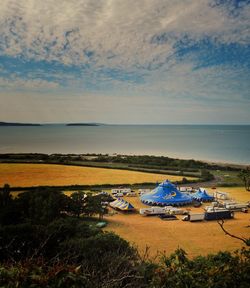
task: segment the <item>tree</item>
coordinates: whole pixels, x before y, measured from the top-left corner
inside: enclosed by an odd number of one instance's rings
[[[212,175],[207,169],[201,169],[201,178],[205,181],[209,181],[214,179],[213,173]]]
[[[244,183],[245,189],[248,191],[250,191],[250,170],[248,166],[245,170],[241,170],[241,171],[238,175],[238,176]]]
[[[16,201],[18,209],[22,212],[22,218],[38,224],[38,223],[43,224],[49,223],[55,219],[61,217],[61,212],[67,209],[69,198],[60,191],[54,191],[47,188],[38,188],[34,191],[31,191],[20,194]]]
[[[83,215],[85,207],[87,195],[83,192],[82,191],[78,191],[71,194],[70,198],[69,207],[69,212],[78,217],[79,218],[82,213]]]
[[[108,213],[107,212],[107,208],[105,206],[104,207],[102,203],[103,201],[104,203],[103,198],[107,198],[105,196],[101,195],[95,195],[93,196],[89,194],[88,195],[86,199],[87,201],[86,200],[85,213],[89,216],[93,216],[91,215],[97,214],[99,215],[99,219],[102,219],[104,214]]]
[[[9,184],[5,184],[1,192],[0,193],[0,207],[5,207],[11,202],[12,198],[11,194],[10,193],[10,188]]]
[[[217,222],[221,228],[223,232],[227,235],[231,237],[239,240],[243,242],[245,245],[250,246],[250,238],[245,238],[234,235],[227,231],[224,227],[224,220],[222,219],[220,220],[217,221]]]

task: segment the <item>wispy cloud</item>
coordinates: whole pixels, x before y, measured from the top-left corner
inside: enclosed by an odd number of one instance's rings
[[[210,36],[215,42],[249,44],[249,29],[250,9],[243,0],[235,15],[230,13],[234,1],[222,1],[223,5],[215,4],[219,1],[202,0],[198,1],[132,1],[128,0],[102,1],[85,0],[57,1],[45,0],[39,2],[35,0],[31,1],[23,0],[16,1],[10,0],[4,0],[1,4],[1,49],[3,53],[13,56],[20,55],[38,60],[59,61],[65,64],[81,65],[85,64],[98,65],[112,65],[126,67],[134,67],[138,65],[144,65],[153,61],[158,62],[175,52],[174,44],[187,35],[192,42]]]
[[[212,107],[216,105],[233,106],[239,102],[249,106],[250,60],[250,1],[197,0],[143,0],[139,1],[125,0],[45,0],[41,1],[31,0],[2,0],[0,14],[0,85],[3,90],[16,92],[17,87],[27,91],[38,91],[54,95],[68,95],[70,101],[75,101],[74,95],[92,95],[89,100],[95,106],[97,99],[105,99],[110,106],[116,98],[126,103],[125,97],[130,100],[132,96],[142,102],[151,103],[152,109],[158,109],[154,103],[169,102],[181,105],[178,101],[182,101],[183,106],[180,111],[189,115],[186,103],[191,101],[196,112],[202,105]],[[141,111],[141,119],[145,119]],[[101,112],[96,108],[96,114]],[[239,114],[241,108],[237,107]]]

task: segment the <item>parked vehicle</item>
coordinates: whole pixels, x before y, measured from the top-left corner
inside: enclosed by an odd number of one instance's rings
[[[219,211],[223,211],[226,209],[223,207],[217,207],[211,206],[207,206],[203,209],[207,212],[212,212]]]
[[[166,213],[167,213],[171,215],[183,215],[188,213],[188,211],[181,208],[179,208],[171,206],[167,206],[165,207]]]
[[[246,211],[248,207],[248,205],[244,203],[229,203],[225,205],[225,208],[231,211]]]
[[[196,214],[189,214],[183,217],[182,220],[185,221],[195,222],[196,221],[203,221],[205,217],[205,214],[203,213],[198,213]]]
[[[111,189],[111,194],[114,194],[112,195],[117,194],[123,193],[121,194],[125,195],[126,195],[126,194],[131,192],[131,189],[129,188],[118,188],[114,189]]]
[[[232,219],[234,216],[234,212],[224,209],[225,210],[219,210],[215,211],[205,212],[205,220],[215,220],[228,219]]]
[[[140,214],[145,216],[150,215],[155,215],[166,214],[166,208],[164,207],[152,206],[154,207],[145,208],[141,208],[140,210]]]
[[[139,189],[138,192],[139,195],[142,195],[150,192],[152,190],[148,189]]]
[[[213,196],[214,196],[215,199],[228,200],[229,198],[229,197],[228,193],[225,192],[215,191]]]
[[[211,202],[211,206],[216,207],[220,206],[219,205],[219,202],[215,201],[213,202]]]
[[[191,187],[181,187],[179,188],[180,192],[193,192],[193,188]]]
[[[127,192],[126,196],[131,197],[136,197],[137,196],[136,192],[132,191],[128,193]]]
[[[109,193],[105,191],[102,191],[97,194],[101,195],[109,195]]]

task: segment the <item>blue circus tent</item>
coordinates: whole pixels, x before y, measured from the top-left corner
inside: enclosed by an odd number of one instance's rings
[[[206,202],[209,202],[214,200],[214,197],[209,195],[205,189],[203,188],[199,188],[198,191],[191,195],[191,196],[194,200]]]
[[[192,202],[192,198],[188,195],[180,192],[175,185],[170,182],[170,181],[166,180],[158,185],[156,188],[148,193],[143,194],[140,198],[140,199],[144,204],[152,206],[166,206],[171,205],[176,206],[180,206],[188,204]]]
[[[117,209],[123,211],[133,211],[134,209],[133,205],[123,199],[119,198],[109,204],[112,208]]]

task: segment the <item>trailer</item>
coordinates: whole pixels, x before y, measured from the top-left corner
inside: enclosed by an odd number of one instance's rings
[[[247,211],[248,213],[248,205],[244,203],[229,203],[225,205],[225,208],[231,211],[241,211],[246,213]]]
[[[166,213],[167,213],[171,215],[183,215],[188,213],[188,211],[184,209],[179,208],[171,206],[167,206],[165,207]]]
[[[114,189],[111,189],[111,194],[114,194],[112,195],[117,194],[123,193],[121,194],[125,195],[128,193],[131,193],[131,189],[129,188],[118,188]]]
[[[230,204],[234,204],[238,203],[234,200],[230,199],[231,200],[221,200],[219,201],[219,205],[223,206],[224,208],[225,206],[225,205]]]
[[[138,192],[139,195],[142,195],[150,192],[152,190],[148,189],[139,189]]]
[[[127,192],[126,196],[131,197],[136,197],[137,196],[136,192],[132,191],[128,193]]]
[[[140,214],[145,216],[150,215],[157,215],[166,214],[166,210],[165,207],[152,206],[154,207],[145,208],[141,208],[139,212],[140,212]]]
[[[183,217],[182,220],[185,221],[195,222],[198,221],[203,221],[205,218],[205,214],[203,213],[197,213],[195,214],[189,214]]]
[[[125,195],[122,193],[113,193],[112,196],[117,197],[123,197]]]
[[[215,191],[213,195],[215,199],[225,200],[229,200],[230,199],[228,193],[225,192]]]
[[[226,209],[222,210],[221,210],[205,212],[205,220],[209,221],[210,220],[217,220],[226,219],[230,219],[234,218],[234,212],[230,211]]]
[[[180,192],[193,192],[193,188],[191,187],[181,187],[179,188]]]
[[[205,206],[204,209],[206,212],[212,212],[221,211],[225,211],[225,208],[223,207],[207,206]]]

